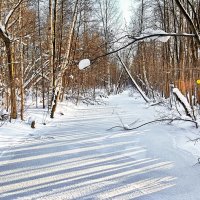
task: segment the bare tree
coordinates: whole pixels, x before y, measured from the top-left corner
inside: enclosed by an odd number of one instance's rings
[[[185,1],[187,2],[187,4],[185,8],[181,0],[175,0],[175,1],[181,12],[182,12],[190,26],[192,30],[195,35],[195,37],[199,45],[200,45],[200,24],[198,15],[196,11],[195,10],[195,3],[197,7],[198,6],[200,6],[196,3],[198,3],[198,1],[194,2],[193,0],[193,4],[190,0]],[[186,7],[190,7],[192,11],[193,16],[194,14],[194,19],[192,19],[192,18],[188,12],[187,11]]]
[[[68,68],[69,60],[70,53],[72,42],[74,30],[77,18],[77,11],[79,0],[76,0],[74,7],[73,16],[69,33],[69,37],[67,43],[66,51],[63,62],[60,67],[60,69],[56,78],[56,88],[54,89],[52,101],[53,101],[52,106],[50,118],[54,118],[54,114],[56,110],[56,109],[60,94],[62,85],[62,78],[67,68]]]
[[[13,53],[12,38],[8,30],[12,24],[11,19],[15,12],[19,7],[23,0],[19,0],[19,2],[13,6],[13,7],[10,11],[6,16],[5,18],[1,20],[0,25],[0,37],[3,41],[5,45],[6,49],[8,66],[9,74],[9,81],[10,93],[11,111],[10,116],[12,119],[16,119],[17,118],[17,114],[16,97],[16,92],[15,77],[14,60]]]

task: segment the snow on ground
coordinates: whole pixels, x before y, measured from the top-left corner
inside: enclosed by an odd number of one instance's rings
[[[35,137],[38,135],[42,136],[41,135],[42,131],[45,130],[49,129],[51,127],[59,126],[59,122],[65,117],[66,117],[66,119],[71,115],[74,110],[75,105],[71,103],[61,103],[58,108],[56,114],[55,119],[50,119],[48,116],[50,115],[46,109],[42,109],[40,105],[38,107],[40,108],[32,108],[36,106],[35,105],[31,105],[25,112],[25,120],[23,121],[19,120],[12,120],[10,124],[10,122],[2,122],[2,126],[0,128],[0,155],[3,147],[11,147],[16,144],[23,143],[24,140],[30,139],[30,135]],[[34,119],[36,122],[36,129],[32,129],[30,124]],[[66,116],[61,117],[64,113],[64,111]],[[43,124],[45,123],[46,125]]]
[[[0,200],[11,200],[15,199],[26,200],[36,200],[74,199],[81,200],[110,199],[123,200],[130,199],[153,200],[195,200],[199,198],[200,194],[200,183],[199,179],[200,171],[200,164],[194,165],[200,153],[198,142],[196,145],[187,142],[189,137],[195,137],[200,132],[190,123],[177,122],[170,125],[162,124],[152,124],[133,131],[127,131],[119,129],[113,129],[109,131],[107,129],[117,125],[121,125],[121,121],[127,126],[138,119],[138,124],[152,120],[165,113],[167,114],[167,109],[160,106],[150,106],[144,103],[137,93],[133,97],[129,97],[128,92],[125,92],[121,95],[115,96],[111,96],[106,105],[90,106],[80,106],[76,107],[71,104],[65,105],[61,105],[55,120],[45,119],[45,115],[44,111],[31,109],[27,112],[27,116],[34,116],[36,119],[36,129],[31,129],[27,122],[21,123],[17,121],[10,124],[6,124],[0,128]],[[44,120],[47,125],[41,125]],[[60,115],[61,110],[65,115]]]

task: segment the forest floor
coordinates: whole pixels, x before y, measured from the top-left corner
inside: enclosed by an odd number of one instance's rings
[[[171,116],[170,111],[162,105],[152,106],[146,105],[137,93],[130,97],[127,91],[122,94],[110,97],[106,101],[106,105],[99,105],[91,106],[81,105],[76,107],[69,104],[62,104],[60,108],[64,115],[58,112],[55,119],[51,120],[49,119],[45,120],[46,125],[41,125],[44,120],[44,111],[30,110],[26,112],[30,115],[35,114],[36,120],[36,129],[31,129],[27,123],[18,121],[4,124],[0,129],[0,200],[7,200],[21,199],[26,200],[46,200],[67,199],[82,200],[109,199],[124,200],[128,199],[155,200],[197,200],[200,196],[200,164],[196,164],[197,160],[200,155],[200,145],[188,141],[188,137],[193,138],[198,137],[200,129],[196,129],[192,123],[184,122],[173,122],[172,124],[162,123],[156,123],[145,126],[135,130],[128,131],[120,128],[108,129],[114,126],[121,126],[121,121],[125,124],[130,124],[138,119],[137,124],[141,124],[158,118],[162,116]]]

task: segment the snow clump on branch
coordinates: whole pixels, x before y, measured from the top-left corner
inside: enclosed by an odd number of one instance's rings
[[[85,69],[85,68],[90,66],[90,64],[91,64],[89,59],[84,59],[80,61],[78,66],[79,66],[80,71],[81,70]]]
[[[154,37],[149,38],[149,40],[157,40],[161,42],[165,42],[164,43],[168,41],[170,38],[170,37],[171,36],[167,35],[169,33],[164,32],[166,31],[160,30],[149,29],[151,28],[147,29],[145,29],[142,33],[140,37],[150,36],[153,35],[157,35]],[[158,36],[160,33],[162,36]],[[166,34],[166,35],[166,36],[163,36],[164,35]]]
[[[179,101],[183,106],[186,112],[186,114],[192,118],[194,118],[191,116],[193,116],[191,107],[187,100],[187,98],[182,94],[178,88],[173,88],[173,92]]]

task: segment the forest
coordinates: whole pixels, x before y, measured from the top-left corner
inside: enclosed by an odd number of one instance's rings
[[[200,0],[0,0],[0,200],[135,200],[200,200],[200,144]]]
[[[200,101],[200,73],[199,69],[200,63],[200,0],[140,0],[132,1],[130,21],[124,22],[118,1],[112,0],[51,0],[47,1],[39,0],[0,0],[0,75],[1,79],[0,86],[1,108],[9,112],[10,119],[20,118],[24,121],[24,113],[28,106],[26,99],[31,95],[36,107],[41,103],[43,108],[48,108],[50,117],[54,119],[54,114],[58,102],[72,99],[76,103],[83,99],[90,99],[95,98],[99,90],[103,90],[104,95],[116,94],[126,89],[132,83],[123,66],[130,72],[131,76],[149,99],[155,99],[160,97],[169,98],[171,94],[171,88],[176,87],[185,95],[191,106],[198,105]],[[89,59],[92,65],[80,71],[77,64],[84,59]]]

